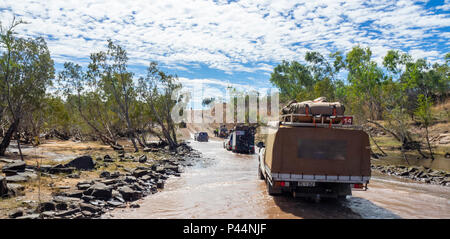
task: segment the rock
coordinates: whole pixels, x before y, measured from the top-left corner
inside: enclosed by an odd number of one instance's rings
[[[74,178],[75,179],[80,178],[80,174],[78,174],[74,173],[67,176],[69,178]]]
[[[150,181],[152,177],[153,176],[147,175],[145,175],[140,178],[140,179],[144,181]]]
[[[137,181],[136,177],[132,176],[126,176],[124,179],[125,182],[129,183],[133,183]]]
[[[81,190],[75,190],[73,191],[72,191],[64,193],[64,195],[68,197],[79,198],[80,198],[80,200],[83,195],[83,191]]]
[[[55,216],[62,217],[66,217],[71,216],[81,211],[80,210],[79,208],[75,208],[75,209],[59,212],[55,214]]]
[[[133,172],[133,176],[137,178],[139,178],[145,175],[148,175],[150,172],[147,170],[136,170]]]
[[[157,183],[157,188],[161,188],[160,189],[164,188],[164,181],[162,180],[158,180]]]
[[[42,212],[41,215],[42,217],[47,218],[53,218],[55,216],[56,212],[52,211],[44,211],[46,212]]]
[[[129,201],[133,201],[141,198],[142,197],[142,193],[134,190],[127,186],[123,186],[119,188],[118,189],[118,190],[121,194],[124,200]]]
[[[65,202],[60,202],[56,203],[56,209],[62,211],[67,210],[68,208],[68,204]]]
[[[50,202],[46,202],[40,203],[37,210],[39,211],[37,212],[53,211],[56,209],[56,205],[55,202],[49,201]]]
[[[88,211],[92,213],[96,213],[102,210],[98,207],[91,204],[83,203],[81,203],[79,204],[81,211]]]
[[[95,198],[94,196],[84,195],[80,198],[85,202],[89,202],[96,199]]]
[[[6,176],[11,176],[16,174],[19,172],[25,172],[26,163],[23,161],[20,161],[16,162],[7,164],[2,167],[2,172],[5,173]]]
[[[95,168],[95,163],[91,156],[83,156],[76,158],[65,165],[67,167],[73,167],[79,170],[91,170]]]
[[[87,218],[91,218],[93,215],[93,213],[89,211],[85,210],[80,212],[82,213],[82,215]]]
[[[109,178],[111,176],[110,172],[106,171],[104,171],[100,173],[99,177],[102,178]]]
[[[56,196],[52,198],[54,199],[53,200],[56,204],[61,203],[65,203],[69,205],[72,204],[81,202],[81,199],[76,198],[72,197],[60,196]]]
[[[102,183],[95,183],[95,184],[90,187],[90,188],[86,190],[84,194],[86,195],[90,195],[100,199],[107,200],[111,198],[112,196],[112,189],[108,186]]]
[[[8,192],[9,192],[7,184],[7,181],[5,177],[1,176],[0,177],[0,197],[4,197],[8,196]]]
[[[136,203],[134,203],[130,205],[130,208],[140,208],[140,205]]]
[[[147,156],[145,155],[141,155],[139,158],[139,163],[145,163],[147,160]]]
[[[16,160],[8,159],[0,158],[0,162],[7,163],[8,164],[16,162]]]
[[[77,187],[79,190],[84,190],[88,189],[91,185],[89,184],[78,184]]]
[[[29,179],[25,176],[18,175],[14,175],[12,176],[8,176],[6,177],[6,181],[9,183],[16,183],[27,182],[28,180]]]
[[[111,163],[115,162],[114,159],[104,159],[104,162],[107,163]]]
[[[15,218],[22,217],[24,215],[24,211],[21,209],[18,209],[14,210],[8,215],[10,219],[11,218]]]
[[[110,206],[114,207],[118,207],[123,205],[123,202],[118,201],[114,200],[111,200],[107,201],[107,204]]]
[[[117,180],[115,179],[106,179],[108,180],[103,180],[100,182],[106,185],[112,185],[117,183]]]
[[[60,164],[57,165],[49,169],[49,173],[53,174],[64,173],[68,173],[68,174],[73,172],[76,169],[73,167],[68,167],[64,165]]]
[[[51,165],[40,165],[38,169],[37,167],[37,171],[42,172],[49,172],[52,167]]]
[[[24,195],[25,186],[24,186],[20,184],[11,183],[7,184],[7,186],[9,190],[10,194],[12,194],[14,196],[19,196]]]
[[[40,215],[38,214],[30,214],[28,215],[22,216],[20,217],[15,218],[17,219],[39,219]]]
[[[123,175],[119,172],[117,171],[114,172],[110,174],[110,178],[117,178]]]

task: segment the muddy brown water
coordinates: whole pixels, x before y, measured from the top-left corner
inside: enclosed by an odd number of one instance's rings
[[[206,143],[191,142],[192,147],[202,152],[203,158],[192,167],[187,168],[181,177],[168,179],[163,191],[140,200],[141,207],[136,209],[117,209],[106,214],[103,218],[450,218],[450,188],[446,187],[409,182],[386,176],[373,176],[368,191],[354,191],[352,196],[343,201],[330,200],[316,203],[301,199],[295,199],[288,195],[273,197],[267,194],[264,181],[257,179],[257,156],[234,154],[223,149],[221,141],[211,141]]]

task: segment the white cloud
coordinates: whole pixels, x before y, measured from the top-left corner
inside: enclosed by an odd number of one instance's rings
[[[104,48],[107,39],[111,38],[126,48],[132,64],[147,66],[149,60],[156,60],[175,69],[186,70],[185,65],[202,63],[212,68],[222,70],[230,74],[237,71],[248,72],[271,72],[272,66],[260,62],[278,62],[282,60],[302,60],[306,51],[315,49],[326,55],[331,51],[338,50],[345,51],[357,44],[370,46],[378,60],[389,49],[414,49],[410,52],[417,56],[427,55],[433,61],[448,50],[448,32],[439,29],[450,26],[450,17],[446,14],[435,14],[432,9],[427,9],[408,0],[393,3],[387,0],[375,1],[337,1],[333,0],[313,1],[271,1],[267,0],[234,2],[219,1],[215,2],[201,0],[193,1],[156,0],[150,2],[142,1],[97,0],[87,1],[38,1],[34,0],[12,1],[2,0],[0,4],[0,20],[4,23],[9,22],[13,13],[31,23],[17,28],[21,35],[46,37],[51,51],[56,61],[60,63],[71,58],[88,58],[90,53]],[[444,4],[435,9],[448,10],[449,1]]]

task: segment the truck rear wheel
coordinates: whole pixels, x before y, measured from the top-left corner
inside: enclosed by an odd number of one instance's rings
[[[281,190],[282,189],[274,189],[272,185],[271,186],[270,182],[266,181],[268,194],[272,196],[280,195],[282,193]]]

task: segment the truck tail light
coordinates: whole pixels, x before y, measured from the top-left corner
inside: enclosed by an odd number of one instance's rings
[[[276,183],[275,181],[275,186],[284,187],[288,187],[289,186],[289,182],[281,181],[277,181]]]
[[[358,189],[363,189],[364,185],[360,183],[361,184],[353,184],[353,188]]]

